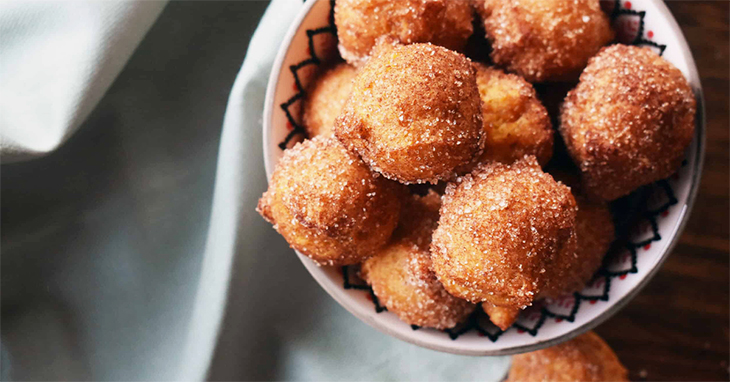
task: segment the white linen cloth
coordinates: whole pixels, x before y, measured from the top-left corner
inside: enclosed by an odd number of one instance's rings
[[[508,363],[508,357],[469,357],[444,354],[411,345],[385,335],[357,320],[325,293],[309,275],[283,240],[253,211],[257,200],[266,187],[262,155],[261,126],[264,94],[274,56],[286,30],[303,2],[296,0],[275,0],[269,7],[249,45],[248,52],[229,98],[220,143],[209,227],[202,224],[187,226],[177,235],[169,229],[190,218],[192,212],[180,206],[199,203],[187,191],[188,181],[160,177],[206,159],[195,154],[201,137],[191,134],[175,141],[180,132],[173,125],[161,127],[154,137],[160,142],[146,142],[151,138],[146,131],[125,131],[107,138],[110,148],[119,137],[142,147],[172,150],[162,142],[169,140],[192,153],[167,160],[153,152],[129,162],[124,171],[130,183],[113,184],[105,193],[126,195],[126,187],[133,187],[133,193],[112,208],[105,218],[129,219],[127,209],[135,216],[131,221],[91,223],[83,216],[77,230],[67,229],[62,233],[84,239],[73,240],[74,248],[60,250],[67,256],[96,256],[92,259],[70,263],[51,287],[72,283],[66,289],[76,295],[87,287],[91,292],[76,297],[73,315],[59,314],[53,309],[31,310],[30,319],[3,326],[3,342],[22,342],[24,334],[35,333],[36,338],[50,343],[44,358],[67,366],[54,368],[58,379],[160,379],[199,380],[204,378],[238,380],[476,380],[497,381],[503,377]],[[3,158],[21,158],[51,150],[74,128],[54,129],[52,144],[24,145],[25,140],[44,136],[43,126],[29,125],[35,133],[18,133],[2,126]],[[199,258],[177,261],[177,253],[189,252],[191,230],[207,230],[207,242]],[[87,102],[60,102],[57,120],[81,122]],[[63,84],[77,90],[48,92],[55,95],[82,94],[79,99],[90,100],[81,89],[97,89],[87,71],[83,83]],[[35,251],[34,244],[20,243],[8,251],[16,262],[30,261],[19,256],[30,248],[36,257],[45,255],[45,249]],[[32,364],[32,357],[22,357],[8,345],[10,362],[22,360],[18,368],[55,367],[49,364]],[[127,124],[156,118],[148,109],[144,117],[120,116]],[[90,359],[77,360],[79,346],[96,349]],[[130,232],[109,236],[115,223],[139,232]],[[148,210],[161,198],[170,200],[171,208]],[[145,237],[162,237],[172,242],[145,244]],[[77,328],[69,334],[63,322],[84,317],[70,326]],[[171,252],[163,257],[145,258],[161,250]],[[89,363],[95,366],[91,373],[77,372]],[[123,63],[131,52],[115,56]],[[98,145],[98,139],[87,139],[85,145]],[[97,278],[89,277],[89,271],[102,274]],[[177,263],[174,275],[167,269]],[[150,96],[140,93],[143,103]],[[148,223],[145,216],[160,222]],[[86,67],[92,73],[102,69]],[[219,48],[237,49],[236,45]]]
[[[165,5],[167,1],[123,0],[93,1],[6,1],[0,1],[0,122],[0,152],[3,163],[48,153],[56,148],[80,125],[103,95]]]

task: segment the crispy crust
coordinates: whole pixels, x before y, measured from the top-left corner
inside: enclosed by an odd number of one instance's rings
[[[573,161],[580,167],[584,190],[593,197],[605,200],[613,200],[629,193],[640,186],[668,177],[678,168],[694,133],[696,106],[694,96],[688,82],[679,70],[648,48],[644,48],[617,44],[606,48],[593,58],[581,76],[578,86],[569,93],[562,107],[560,131]]]
[[[498,69],[475,63],[477,70],[477,82],[482,102],[482,112],[484,128],[487,138],[486,146],[479,162],[485,162],[494,160],[509,164],[527,155],[534,155],[542,166],[546,165],[552,156],[553,146],[553,129],[546,109],[538,99],[535,90],[532,85],[516,74],[508,74]]]
[[[491,322],[502,330],[506,330],[516,321],[522,309],[511,307],[503,307],[494,305],[488,302],[483,302],[482,307],[483,311],[489,316]]]
[[[293,248],[306,255],[320,265],[346,265],[359,263],[386,244],[397,224],[402,197],[406,191],[403,186],[372,173],[363,162],[349,152],[333,137],[320,136],[298,144],[285,152],[272,176],[269,189],[259,201],[257,209],[287,241]]]
[[[576,246],[576,203],[569,188],[557,182],[548,174],[543,172],[535,158],[530,156],[509,165],[493,162],[487,165],[480,165],[472,174],[461,177],[447,187],[440,213],[439,225],[433,236],[432,247],[433,269],[449,293],[472,302],[486,302],[505,308],[523,308],[531,304],[543,290],[559,289],[564,280],[565,270],[559,266],[565,264],[564,258],[574,258]]]
[[[530,82],[557,81],[577,77],[588,61],[602,46],[613,40],[614,34],[607,16],[602,11],[598,0],[474,0],[475,7],[483,22],[487,37],[492,44],[491,58],[497,64],[521,75]]]
[[[414,195],[404,205],[401,215],[401,220],[391,243],[376,255],[366,260],[362,266],[361,275],[372,287],[380,302],[386,306],[388,310],[398,315],[400,319],[408,324],[439,329],[451,328],[468,317],[475,308],[474,305],[450,295],[443,287],[431,269],[431,258],[429,248],[431,234],[437,223],[441,197],[432,191],[424,197]]]
[[[507,381],[512,382],[547,381],[563,382],[582,381],[590,382],[609,381],[628,381],[628,373],[611,348],[597,335],[593,332],[589,332],[570,341],[548,348],[528,353],[515,355],[512,359],[512,364]]]
[[[550,174],[557,180],[570,187],[577,204],[576,226],[577,246],[575,259],[567,256],[560,258],[566,261],[560,266],[565,268],[563,282],[555,284],[553,290],[544,290],[540,293],[539,298],[551,297],[556,298],[578,291],[582,290],[599,268],[614,239],[615,229],[608,203],[587,198],[582,191],[579,176],[566,169],[551,169]],[[515,322],[519,315],[520,309],[495,306],[486,302],[481,305],[494,324],[504,330],[508,328]]]
[[[319,135],[332,135],[334,122],[336,118],[341,112],[347,98],[348,98],[352,88],[352,83],[357,71],[353,66],[343,63],[341,63],[328,70],[318,77],[309,90],[304,105],[303,120],[309,139]]]
[[[337,27],[340,53],[346,61],[356,66],[362,65],[367,59],[378,38],[382,36],[388,36],[404,44],[429,42],[454,50],[462,50],[473,31],[472,22],[473,14],[468,0],[338,0],[335,5],[335,23]]]
[[[429,252],[419,249],[417,245],[401,241],[389,245],[379,254],[366,260],[363,264],[362,275],[372,287],[375,294],[380,302],[390,311],[394,313],[403,321],[411,325],[440,329],[452,328],[467,318],[475,310],[475,305],[453,296],[446,291],[431,270],[431,258]]]
[[[480,101],[474,68],[469,60],[461,54],[430,44],[398,45],[389,49],[383,49],[362,68],[354,81],[352,93],[335,125],[335,135],[351,150],[358,153],[369,166],[389,178],[404,183],[432,183],[453,177],[456,168],[470,163],[483,148],[484,144]]]

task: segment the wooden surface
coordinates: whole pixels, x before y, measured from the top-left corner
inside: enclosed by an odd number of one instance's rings
[[[678,381],[729,380],[729,333],[728,325],[730,318],[729,293],[729,202],[728,155],[730,123],[728,117],[729,95],[728,31],[730,1],[666,1],[684,32],[692,51],[701,76],[704,93],[707,125],[706,136],[706,154],[700,191],[689,221],[678,245],[658,274],[630,304],[596,330],[614,349],[629,371],[631,380],[657,380]]]

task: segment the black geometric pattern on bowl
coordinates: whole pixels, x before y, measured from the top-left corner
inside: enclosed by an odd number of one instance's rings
[[[617,279],[621,280],[631,273],[637,273],[637,256],[640,249],[647,249],[655,242],[662,240],[656,221],[667,214],[670,207],[678,203],[669,180],[663,180],[641,188],[629,195],[611,203],[617,237],[604,259],[602,266],[583,290],[553,301],[540,300],[520,314],[534,318],[528,326],[518,322],[503,332],[493,324],[480,307],[463,323],[454,328],[441,331],[454,340],[471,330],[495,343],[507,331],[512,329],[535,336],[547,320],[574,322],[582,304],[609,300],[611,284]],[[298,70],[310,65],[320,66],[322,62],[315,49],[314,37],[320,34],[332,34],[336,39],[337,31],[334,22],[334,0],[330,0],[330,13],[327,27],[307,30],[309,58],[288,67],[294,77],[297,92],[289,99],[280,105],[292,127],[285,139],[277,145],[284,151],[295,137],[305,138],[306,133],[297,116],[293,115],[289,109],[293,104],[306,98],[306,91],[299,76]],[[624,44],[649,46],[661,55],[667,46],[651,41],[653,33],[648,31],[645,38],[644,23],[645,12],[632,10],[630,0],[621,4],[620,0],[601,0],[601,7],[609,14],[617,34],[617,41]],[[363,290],[372,302],[377,313],[388,311],[379,302],[372,289],[358,276],[359,266],[343,266],[341,270],[344,289]],[[640,240],[632,240],[630,234],[638,229],[650,230],[650,235]],[[619,257],[631,260],[617,262],[630,265],[616,268],[614,260]],[[412,325],[412,330],[422,330],[418,326]]]
[[[286,116],[289,123],[293,127],[283,141],[277,145],[281,150],[285,150],[290,142],[296,137],[307,135],[303,126],[290,110],[290,107],[296,102],[306,100],[306,90],[302,84],[299,74],[299,70],[310,65],[320,66],[323,62],[318,56],[315,48],[314,37],[321,34],[330,34],[337,38],[337,32],[334,20],[334,10],[335,0],[330,0],[330,12],[327,26],[315,29],[308,29],[306,32],[308,39],[308,47],[309,57],[302,61],[294,65],[290,65],[289,69],[294,78],[297,92],[285,102],[280,105]]]

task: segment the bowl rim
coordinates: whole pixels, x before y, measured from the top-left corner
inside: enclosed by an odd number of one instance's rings
[[[538,350],[570,340],[600,325],[627,305],[649,282],[657,273],[676,246],[687,223],[698,194],[705,155],[705,106],[703,89],[695,61],[684,34],[673,15],[662,0],[646,0],[654,5],[664,19],[668,20],[668,25],[679,38],[677,42],[682,56],[688,65],[688,80],[694,91],[697,105],[695,123],[697,146],[689,192],[678,219],[671,233],[669,242],[654,265],[633,288],[590,321],[553,338],[540,341],[526,345],[514,346],[493,350],[476,350],[464,348],[442,346],[414,337],[404,335],[386,323],[359,312],[346,301],[344,289],[332,286],[322,280],[326,276],[317,271],[322,269],[295,250],[298,257],[310,274],[325,291],[350,313],[377,330],[406,342],[430,349],[448,353],[475,356],[495,356],[516,354]],[[262,139],[265,170],[268,182],[273,171],[270,159],[269,141],[273,115],[275,93],[286,55],[302,23],[315,4],[326,0],[310,0],[305,3],[290,26],[278,49],[267,84],[264,106]]]

